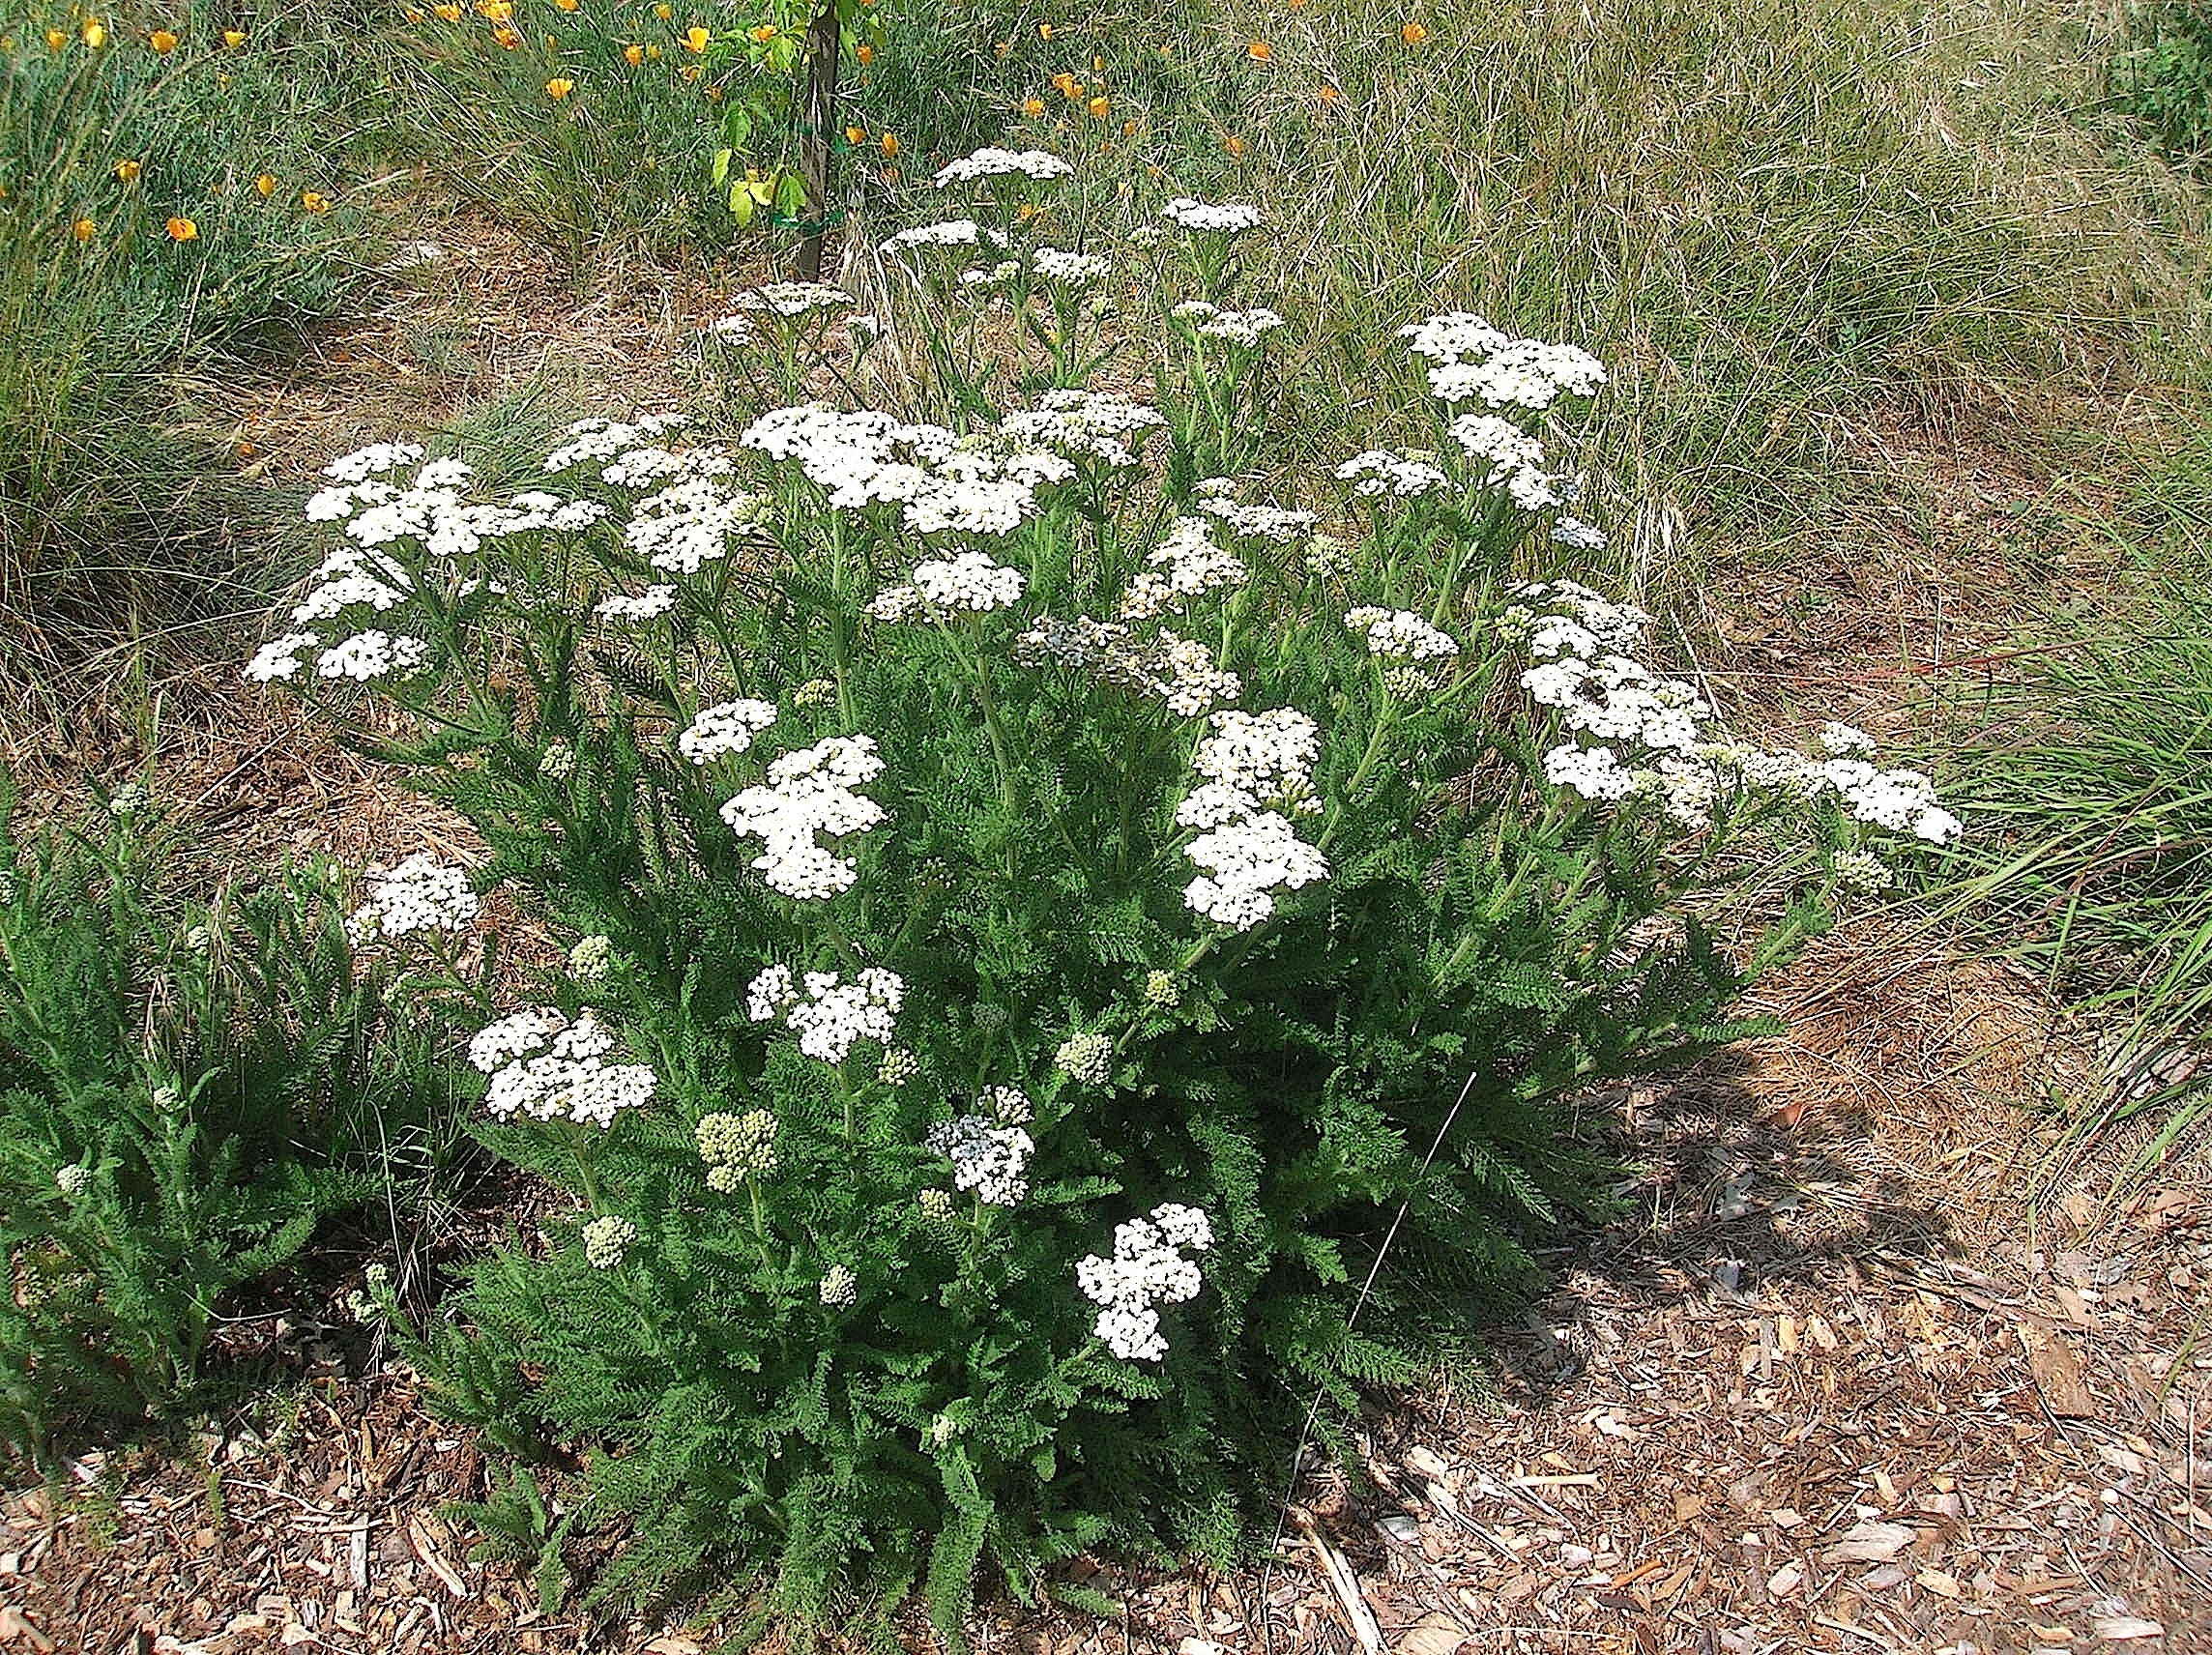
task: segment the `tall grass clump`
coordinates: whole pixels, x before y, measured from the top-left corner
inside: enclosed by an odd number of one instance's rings
[[[1918,0],[1761,0],[1725,10],[1629,0],[1568,6],[1320,7],[1273,15],[1176,0],[1164,8],[1035,18],[1000,6],[953,5],[895,25],[868,98],[918,156],[997,135],[1107,150],[1187,189],[1233,189],[1268,204],[1281,229],[1253,262],[1315,319],[1311,344],[1289,358],[1274,419],[1295,448],[1351,424],[1398,431],[1406,399],[1376,341],[1408,312],[1455,306],[1591,343],[1619,374],[1587,450],[1599,483],[1618,500],[1677,510],[1716,539],[1770,550],[1819,520],[1864,478],[1845,434],[1881,407],[1944,407],[1960,386],[2022,376],[2203,380],[2202,330],[2171,189],[2081,131],[2068,110],[2100,102],[2101,48],[2077,7],[2049,0],[1954,7]],[[890,190],[880,165],[863,176],[866,192]],[[1624,537],[1624,566],[1649,549]],[[1696,568],[1657,570],[1688,587]]]
[[[347,201],[346,161],[334,133],[347,100],[336,84],[344,50],[307,7],[246,16],[207,4],[93,14],[80,7],[14,6],[0,34],[0,606],[13,651],[39,653],[71,623],[109,625],[124,612],[235,607],[222,522],[224,491],[201,480],[218,457],[162,433],[176,372],[288,360],[304,325],[336,310],[374,252],[365,222]]]
[[[2106,1036],[2106,1067],[2069,1122],[2069,1148],[2109,1128],[2124,1127],[2138,1137],[2137,1167],[2152,1166],[2201,1125],[2212,1103],[2212,1069],[2204,1065],[2204,1031],[2212,1006],[2212,606],[2203,595],[2203,575],[2212,566],[2212,447],[2200,436],[2110,530],[2152,550],[2114,593],[2045,622],[2016,679],[1964,709],[1986,719],[1986,729],[1963,747],[1961,783],[1984,830],[1964,845],[1961,876],[1945,904],[2081,1009]]]
[[[521,1465],[481,1511],[557,1598],[571,1537],[620,1537],[598,1596],[752,1595],[815,1622],[920,1599],[954,1640],[977,1580],[1089,1601],[1059,1565],[1091,1548],[1234,1555],[1261,1542],[1309,1406],[1331,1433],[1372,1386],[1412,1382],[1469,1350],[1481,1308],[1527,1287],[1544,1226],[1602,1202],[1603,1171],[1568,1127],[1592,1084],[1687,1060],[1742,1031],[1730,1007],[1747,981],[1957,825],[1923,774],[1877,766],[1863,732],[1830,723],[1804,748],[1723,739],[1698,688],[1647,661],[1647,616],[1565,577],[1606,540],[1574,508],[1574,434],[1610,377],[1595,356],[1457,312],[1402,317],[1412,451],[1344,440],[1324,468],[1285,461],[1266,413],[1305,322],[1249,290],[1267,217],[1251,204],[1171,195],[1109,157],[986,147],[935,175],[939,215],[885,237],[883,304],[803,282],[749,289],[711,337],[757,397],[714,443],[667,413],[580,421],[519,492],[490,487],[467,456],[385,441],[335,460],[306,510],[333,547],[246,672],[294,687],[351,742],[466,815],[495,854],[484,873],[563,946],[505,991],[462,1054],[483,1095],[482,1142],[552,1187],[539,1244],[499,1247],[412,1348],[440,1407]],[[417,867],[410,902],[436,913],[475,897],[459,869]]]

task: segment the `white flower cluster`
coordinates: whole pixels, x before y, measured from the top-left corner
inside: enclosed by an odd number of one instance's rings
[[[810,972],[803,976],[803,997],[789,968],[779,964],[767,967],[748,986],[747,1013],[754,1023],[780,1020],[798,1035],[800,1052],[832,1064],[841,1063],[858,1041],[869,1038],[888,1047],[894,1032],[895,1017],[903,1002],[903,979],[882,967],[864,969],[854,982],[845,984],[835,973]]]
[[[1359,606],[1346,612],[1345,623],[1352,631],[1362,633],[1371,655],[1411,663],[1452,658],[1460,653],[1458,642],[1412,612],[1388,610],[1375,606]]]
[[[625,542],[655,568],[685,576],[696,574],[705,565],[727,557],[730,537],[739,530],[761,521],[770,503],[761,495],[732,488],[715,477],[694,475],[636,503],[624,529]]]
[[[1203,1290],[1203,1277],[1197,1263],[1182,1257],[1185,1250],[1202,1254],[1213,1245],[1210,1224],[1203,1210],[1179,1204],[1163,1203],[1149,1216],[1117,1225],[1112,1258],[1091,1255],[1077,1263],[1077,1284],[1086,1298],[1102,1307],[1094,1324],[1094,1333],[1118,1357],[1157,1362],[1168,1352],[1167,1341],[1160,1331],[1157,1304],[1188,1302]]]
[[[858,1277],[849,1266],[840,1263],[831,1266],[821,1279],[818,1285],[818,1300],[825,1307],[840,1309],[853,1307],[858,1300]]]
[[[1026,1127],[1031,1116],[1028,1099],[1018,1089],[995,1086],[982,1101],[986,1113],[965,1114],[932,1128],[925,1141],[926,1147],[951,1161],[956,1189],[973,1193],[985,1204],[1005,1206],[1017,1205],[1028,1195],[1027,1166],[1036,1147]]]
[[[470,1041],[470,1063],[490,1077],[484,1107],[497,1118],[508,1119],[519,1115],[545,1120],[564,1119],[608,1127],[618,1113],[650,1105],[656,1091],[656,1077],[648,1065],[606,1062],[615,1043],[613,1035],[588,1010],[571,1025],[558,1011],[543,1009],[511,1014],[484,1028]]]
[[[852,295],[842,289],[822,283],[801,281],[770,283],[739,294],[732,300],[739,311],[756,314],[771,314],[787,319],[800,318],[811,313],[851,308],[854,303]]]
[[[1036,409],[1009,414],[999,428],[1006,439],[1047,450],[1074,461],[1096,460],[1119,469],[1138,463],[1131,438],[1166,423],[1159,411],[1121,396],[1076,389],[1062,389],[1045,392]]]
[[[589,983],[604,980],[611,972],[614,961],[614,951],[611,939],[602,933],[583,937],[568,950],[566,961],[568,973],[574,981]]]
[[[419,445],[408,443],[373,443],[347,454],[334,459],[324,468],[324,477],[342,483],[353,483],[398,469],[421,460],[425,450]]]
[[[1509,616],[1538,662],[1521,674],[1521,683],[1537,704],[1555,710],[1567,730],[1597,738],[1602,744],[1562,743],[1544,755],[1546,779],[1595,802],[1647,795],[1657,798],[1669,820],[1693,832],[1709,826],[1715,805],[1735,795],[1759,793],[1808,802],[1832,794],[1850,817],[1863,824],[1942,844],[1962,830],[1959,819],[1940,804],[1930,777],[1914,769],[1882,769],[1872,761],[1874,739],[1852,726],[1830,721],[1819,734],[1825,760],[1793,750],[1706,740],[1703,730],[1712,711],[1691,683],[1651,673],[1628,653],[1640,647],[1648,617],[1640,609],[1613,603],[1570,580],[1521,587],[1522,605]]]
[[[543,467],[548,473],[557,474],[582,463],[605,460],[671,431],[682,429],[689,423],[688,417],[678,414],[646,414],[626,423],[596,417],[576,421],[566,429],[570,441],[548,453]]]
[[[1250,576],[1243,560],[1214,543],[1208,524],[1202,518],[1181,517],[1148,556],[1149,567],[1135,575],[1118,609],[1122,620],[1146,620],[1183,607],[1186,602],[1223,589],[1244,585]]]
[[[381,939],[395,939],[422,932],[459,932],[476,918],[480,905],[463,868],[441,861],[429,852],[412,854],[387,873],[371,876],[367,901],[345,922],[348,935],[356,946]]]
[[[1218,338],[1247,346],[1257,345],[1265,334],[1286,325],[1283,317],[1271,309],[1261,307],[1239,310],[1223,309],[1204,301],[1186,301],[1176,305],[1171,312],[1172,316],[1187,325],[1200,336]]]
[[[1185,849],[1185,856],[1205,872],[1184,888],[1185,905],[1216,922],[1240,931],[1251,930],[1271,915],[1275,907],[1274,890],[1298,888],[1326,877],[1330,868],[1323,852],[1298,839],[1290,820],[1270,810],[1255,814],[1202,834]]]
[[[276,680],[291,680],[304,665],[300,658],[302,652],[316,647],[322,641],[317,633],[310,632],[288,632],[280,635],[262,646],[244,668],[244,676],[250,682],[265,683]]]
[[[1294,544],[1309,536],[1320,519],[1311,511],[1279,508],[1263,504],[1240,504],[1231,499],[1215,496],[1199,500],[1197,508],[1221,521],[1231,531],[1245,537],[1265,539],[1279,544]]]
[[[1603,550],[1609,542],[1606,533],[1595,526],[1562,513],[1554,519],[1551,531],[1552,538],[1557,543],[1575,551],[1587,553]]]
[[[362,682],[419,672],[428,657],[429,646],[425,640],[406,634],[393,634],[373,627],[346,639],[323,652],[316,660],[317,675],[327,679],[342,678]]]
[[[1026,586],[1025,576],[1018,570],[996,564],[987,554],[970,551],[951,558],[920,564],[912,572],[913,590],[936,608],[982,613],[1010,606],[1018,601]]]
[[[1452,405],[1479,399],[1491,407],[1513,405],[1535,411],[1547,409],[1563,393],[1590,396],[1608,380],[1603,363],[1580,347],[1512,337],[1478,316],[1461,312],[1432,317],[1400,331],[1412,352],[1429,360],[1430,392]]]
[[[1208,203],[1187,197],[1177,197],[1160,209],[1163,217],[1179,227],[1187,230],[1233,235],[1255,229],[1264,221],[1264,216],[1258,208],[1242,203]]]
[[[1400,498],[1415,498],[1447,487],[1449,479],[1438,467],[1408,457],[1402,457],[1384,450],[1365,450],[1336,467],[1335,478],[1353,484],[1353,492],[1359,497],[1390,496]]]
[[[1102,257],[1039,246],[1033,252],[1033,262],[1037,272],[1047,279],[1070,286],[1087,286],[1102,281],[1111,274],[1111,263]]]
[[[1560,482],[1544,469],[1546,456],[1541,443],[1509,421],[1495,416],[1470,414],[1455,419],[1447,430],[1469,457],[1487,462],[1488,469],[1479,479],[1483,486],[1505,486],[1511,498],[1526,510],[1535,511],[1561,504]]]
[[[923,247],[974,247],[986,238],[1002,248],[1008,245],[1004,232],[986,229],[971,218],[957,218],[909,227],[891,236],[882,246],[882,250],[888,254]]]
[[[1072,170],[1070,163],[1057,155],[1041,150],[1014,151],[995,146],[986,146],[947,164],[935,176],[934,185],[941,189],[954,183],[1020,175],[1041,183],[1067,176]]]
[[[858,509],[882,502],[901,504],[905,527],[923,536],[945,533],[1004,536],[1016,530],[1036,508],[1035,489],[1072,478],[1074,466],[1061,455],[1030,446],[1004,430],[979,432],[964,438],[941,426],[903,423],[878,412],[843,413],[821,405],[801,405],[764,413],[740,438],[740,445],[799,465],[807,478],[825,490],[832,509]]]
[[[775,723],[778,709],[771,703],[754,699],[741,699],[703,709],[676,740],[680,753],[696,766],[703,766],[717,758],[743,753],[751,747],[754,737]]]
[[[361,546],[372,548],[411,540],[434,558],[454,559],[477,553],[485,541],[540,530],[574,530],[590,526],[605,513],[597,502],[566,500],[542,492],[518,495],[509,506],[464,502],[459,491],[472,476],[471,468],[455,458],[427,461],[407,488],[372,480],[323,489],[307,500],[304,515],[312,522],[345,522],[343,533]]]
[[[758,836],[765,841],[765,853],[750,863],[773,889],[800,900],[818,900],[850,887],[858,878],[857,860],[829,852],[815,841],[819,833],[837,839],[885,822],[888,814],[870,798],[852,791],[880,774],[884,767],[872,737],[833,737],[777,759],[769,768],[767,785],[747,788],[721,807],[720,816],[739,837]]]
[[[676,587],[666,584],[654,584],[647,587],[643,593],[633,595],[618,594],[606,597],[595,608],[595,614],[601,619],[616,621],[641,621],[655,619],[674,608],[677,600]]]
[[[1274,913],[1276,889],[1295,889],[1327,876],[1329,866],[1323,852],[1299,839],[1284,810],[1302,815],[1318,810],[1311,770],[1318,751],[1318,728],[1311,719],[1292,709],[1277,709],[1255,715],[1233,711],[1213,714],[1214,733],[1200,742],[1194,765],[1208,779],[1179,805],[1178,824],[1204,830],[1184,853],[1204,872],[1184,888],[1185,905],[1217,922],[1240,930],[1251,930]]]

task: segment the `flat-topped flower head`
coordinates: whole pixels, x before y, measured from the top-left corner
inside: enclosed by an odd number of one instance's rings
[[[1393,611],[1372,606],[1361,606],[1349,611],[1344,619],[1349,628],[1362,634],[1369,651],[1374,655],[1412,663],[1449,658],[1460,653],[1457,641],[1410,611]]]
[[[1185,856],[1205,872],[1184,888],[1185,906],[1222,925],[1240,931],[1253,929],[1274,914],[1276,890],[1297,888],[1327,877],[1330,867],[1323,852],[1299,839],[1290,820],[1270,810],[1222,827],[1197,837],[1185,850]]]
[[[951,559],[921,564],[912,571],[913,588],[927,601],[938,608],[983,614],[1017,603],[1026,586],[1026,577],[1018,570],[996,564],[987,554],[968,551]]]
[[[956,218],[909,227],[894,234],[882,244],[882,250],[888,254],[926,248],[971,247],[986,243],[1003,249],[1009,246],[1005,232],[981,226],[973,218]]]
[[[1368,498],[1383,496],[1408,499],[1416,498],[1447,488],[1450,479],[1435,466],[1382,450],[1365,450],[1336,467],[1335,478],[1352,484],[1353,494]]]
[[[755,736],[772,726],[778,714],[774,704],[754,699],[742,699],[703,709],[677,740],[678,750],[694,765],[705,765],[719,757],[741,754],[750,749]]]
[[[1073,169],[1067,160],[1043,150],[1015,151],[996,146],[986,146],[946,165],[935,176],[934,185],[941,189],[952,184],[1016,176],[1046,183],[1069,175]]]
[[[924,1140],[926,1148],[951,1161],[954,1186],[988,1205],[1010,1206],[1018,1205],[1029,1194],[1028,1166],[1036,1147],[1025,1125],[1008,1122],[986,1101],[990,1114],[965,1114],[933,1127]]]
[[[1033,262],[1037,273],[1048,280],[1070,286],[1087,286],[1102,281],[1111,272],[1111,262],[1102,257],[1039,246],[1033,253]]]
[[[1217,338],[1247,346],[1256,345],[1267,334],[1286,325],[1282,315],[1265,306],[1241,310],[1224,309],[1203,301],[1179,303],[1170,314],[1202,337]]]
[[[787,967],[773,964],[757,975],[748,989],[747,1012],[752,1022],[781,1021],[799,1035],[800,1052],[833,1064],[842,1062],[859,1040],[870,1039],[888,1047],[893,1035],[896,1015],[903,1002],[903,979],[883,968],[866,968],[850,984],[833,973],[807,972],[803,979],[803,994]]]
[[[1160,209],[1162,216],[1181,229],[1227,235],[1240,234],[1256,228],[1265,221],[1264,215],[1258,207],[1240,203],[1208,203],[1188,197],[1177,197]]]
[[[347,928],[356,944],[379,939],[395,939],[426,932],[456,933],[475,920],[481,906],[463,868],[443,861],[427,851],[410,855],[388,872],[370,876],[366,902],[348,919]]]
[[[655,584],[635,595],[612,594],[596,606],[594,614],[601,619],[611,621],[643,621],[655,619],[671,611],[677,603],[677,588],[668,584]]]
[[[1077,1263],[1076,1281],[1085,1297],[1103,1307],[1094,1324],[1095,1335],[1117,1355],[1129,1360],[1158,1361],[1167,1353],[1168,1344],[1159,1329],[1157,1304],[1188,1302],[1204,1288],[1200,1266],[1182,1257],[1182,1251],[1205,1252],[1213,1244],[1210,1223],[1202,1209],[1167,1202],[1155,1207],[1150,1217],[1130,1220],[1116,1226],[1113,1256],[1091,1255]]]
[[[719,814],[739,838],[757,837],[764,841],[764,853],[750,863],[774,890],[800,901],[820,900],[851,887],[859,876],[857,859],[831,852],[818,843],[818,836],[838,838],[872,828],[888,818],[879,804],[852,790],[880,774],[884,766],[871,737],[833,737],[778,759],[770,766],[767,784],[747,788],[722,806]]]
[[[337,482],[358,483],[369,478],[386,474],[422,459],[425,451],[421,445],[409,443],[373,443],[331,461],[324,469],[324,476]]]
[[[775,282],[740,293],[731,301],[740,311],[793,319],[833,310],[850,310],[854,304],[853,296],[841,288],[817,282]]]

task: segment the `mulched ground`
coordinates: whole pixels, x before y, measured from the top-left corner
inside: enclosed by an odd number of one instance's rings
[[[973,1629],[978,1647],[1070,1654],[1507,1650],[1781,1652],[1789,1650],[2212,1650],[2212,1357],[2197,1342],[2212,1314],[2212,1201],[2173,1181],[2103,1203],[2095,1177],[2048,1216],[2014,1200],[2018,1165],[2040,1147],[2008,1098],[2014,1140],[1931,1138],[1928,1122],[1960,1114],[1944,1086],[2037,1085],[2067,1048],[2036,1039],[2025,991],[2009,1003],[1986,966],[1929,954],[1907,974],[1887,950],[1850,940],[1769,992],[1833,988],[1848,957],[1863,962],[1851,998],[1890,1038],[1884,1047],[1770,1041],[1671,1085],[1592,1100],[1640,1164],[1617,1223],[1566,1239],[1550,1260],[1557,1288],[1519,1324],[1492,1333],[1493,1365],[1474,1389],[1415,1397],[1373,1421],[1361,1475],[1317,1467],[1296,1490],[1274,1563],[1229,1577],[1095,1570],[1087,1582],[1125,1604],[1119,1622],[985,1609]],[[207,1436],[187,1459],[85,1456],[59,1488],[16,1494],[0,1518],[0,1647],[204,1655],[303,1645],[352,1653],[625,1650],[696,1655],[718,1629],[591,1625],[541,1613],[521,1569],[479,1559],[439,1506],[484,1493],[484,1461],[472,1439],[422,1418],[405,1374],[355,1377],[360,1352],[336,1330],[299,1349],[307,1377],[276,1438]],[[1917,1065],[1934,1078],[1889,1101],[1859,1083]],[[1806,1103],[1806,1068],[1833,1077],[1825,1102]]]

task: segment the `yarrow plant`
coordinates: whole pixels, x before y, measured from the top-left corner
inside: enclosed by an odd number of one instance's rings
[[[1585,1151],[1557,1138],[1561,1097],[1696,1055],[1733,1035],[1729,1002],[1889,860],[1958,830],[1927,783],[1831,729],[1819,755],[1724,739],[1703,696],[1649,663],[1644,617],[1562,577],[1571,482],[1547,435],[1604,380],[1595,360],[1462,316],[1429,318],[1408,336],[1436,380],[1437,453],[1349,452],[1314,499],[1258,498],[1242,480],[1264,352],[1298,324],[1225,291],[1252,209],[1178,200],[1164,214],[1192,255],[1155,271],[1153,402],[1067,381],[1084,357],[1040,310],[995,372],[969,357],[977,306],[1041,304],[1055,267],[1008,207],[1062,174],[1033,156],[986,150],[944,171],[976,216],[893,242],[915,279],[888,328],[925,328],[931,417],[800,401],[747,412],[727,441],[686,441],[670,420],[588,421],[548,459],[543,488],[478,509],[451,461],[356,456],[325,518],[352,539],[374,478],[421,465],[364,584],[319,599],[317,629],[373,624],[424,642],[414,668],[374,682],[393,711],[350,735],[475,821],[496,857],[479,876],[563,934],[568,961],[470,1042],[491,1143],[574,1198],[551,1256],[499,1255],[418,1352],[446,1408],[523,1454],[581,1443],[592,1456],[576,1510],[633,1536],[600,1589],[637,1592],[750,1563],[771,1569],[785,1605],[822,1614],[848,1586],[917,1587],[955,1635],[979,1563],[1033,1596],[1072,1553],[1107,1543],[1195,1545],[1223,1555],[1281,1485],[1286,1379],[1355,1407],[1359,1384],[1409,1380],[1469,1335],[1449,1307],[1524,1283],[1533,1231],[1597,1187]],[[993,297],[952,277],[960,260],[1009,252],[1021,276]],[[1372,1272],[1382,1311],[1349,1327],[1348,1306]],[[319,675],[254,672],[319,700]]]

